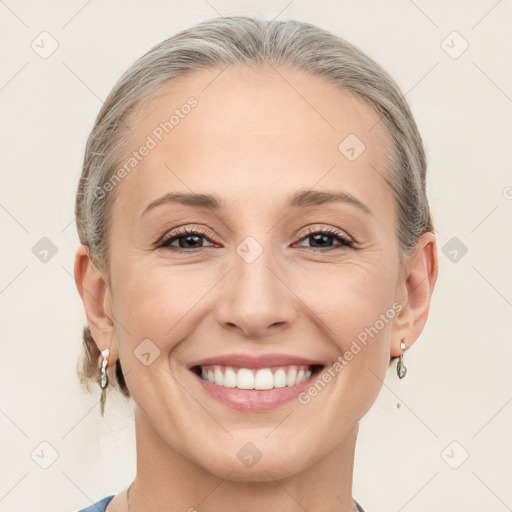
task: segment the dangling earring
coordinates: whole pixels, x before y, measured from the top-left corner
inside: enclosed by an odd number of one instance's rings
[[[402,379],[406,376],[407,369],[403,363],[403,352],[401,353],[399,357],[396,370],[397,370],[397,374],[400,379]],[[400,345],[400,347],[404,352],[407,348],[407,346],[404,342],[405,338],[402,338]]]
[[[101,371],[101,376],[100,385],[102,390],[100,400],[100,408],[101,416],[104,417],[104,412],[106,397],[106,388],[109,382],[107,372],[108,364],[108,360],[110,353],[109,349],[111,345],[112,339],[109,346],[109,347],[101,351],[102,360]]]

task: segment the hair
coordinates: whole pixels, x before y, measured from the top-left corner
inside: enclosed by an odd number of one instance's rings
[[[266,20],[243,16],[233,16],[207,20],[180,32],[156,45],[141,57],[120,77],[101,108],[87,141],[81,175],[76,196],[75,215],[80,242],[85,245],[92,263],[110,286],[109,251],[110,214],[116,194],[114,189],[107,194],[97,194],[113,176],[126,146],[129,116],[179,78],[193,71],[217,69],[229,66],[255,66],[268,64],[280,67],[297,69],[322,78],[361,99],[376,112],[385,129],[385,156],[387,166],[385,179],[392,188],[397,216],[396,232],[401,266],[414,250],[420,237],[425,233],[434,230],[426,194],[426,157],[421,137],[411,111],[399,87],[387,72],[358,48],[331,32],[308,23],[294,20]],[[83,388],[89,390],[88,381],[100,382],[98,361],[101,354],[88,326],[83,328],[83,354],[76,368]],[[118,359],[113,383],[126,398],[130,396]]]

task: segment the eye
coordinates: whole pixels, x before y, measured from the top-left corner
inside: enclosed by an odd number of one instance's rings
[[[332,228],[328,228],[319,230],[315,230],[310,228],[307,235],[300,240],[311,240],[315,244],[319,244],[320,248],[327,246],[328,249],[337,248],[329,244],[327,240],[334,238],[342,243],[336,247],[344,246],[353,247],[353,242],[346,237],[342,232],[336,229]],[[316,247],[306,247],[309,248],[318,248]]]
[[[158,248],[167,248],[179,252],[188,252],[214,246],[213,245],[204,247],[201,243],[201,239],[205,239],[211,242],[204,231],[197,229],[182,228],[172,232],[168,235],[159,243]],[[331,228],[316,230],[309,228],[307,235],[300,240],[309,240],[318,245],[317,247],[305,247],[313,249],[317,248],[322,249],[322,248],[333,249],[344,246],[353,247],[353,242],[346,237],[341,231]],[[337,246],[333,246],[327,241],[332,238],[336,239],[341,243]],[[174,242],[178,242],[178,246],[172,245]]]
[[[205,248],[199,244],[201,244],[201,238],[209,239],[203,231],[199,229],[191,229],[183,228],[172,232],[162,240],[158,247],[166,247],[179,252],[189,252],[192,250]],[[174,241],[178,241],[178,247],[171,245]],[[188,246],[192,244],[192,247]]]

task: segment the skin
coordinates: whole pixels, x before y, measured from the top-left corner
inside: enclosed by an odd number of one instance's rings
[[[139,149],[153,129],[194,95],[199,104],[117,185],[110,242],[110,283],[93,267],[83,246],[76,253],[75,276],[91,330],[100,350],[111,344],[110,369],[119,357],[134,403],[137,451],[137,475],[130,491],[131,511],[185,511],[193,507],[202,512],[259,511],[263,510],[352,512],[352,475],[358,423],[378,397],[391,357],[401,355],[400,340],[405,337],[410,348],[424,328],[437,275],[437,251],[434,233],[423,234],[406,265],[399,267],[395,206],[391,189],[384,179],[384,128],[377,114],[359,99],[325,81],[298,71],[263,67],[194,72],[174,83],[130,119],[130,150]],[[297,355],[329,363],[348,350],[356,336],[395,304],[403,307],[306,406],[294,401],[267,412],[250,413],[232,410],[206,394],[186,366],[199,359],[229,353],[273,353]],[[371,209],[371,215],[345,202],[290,209],[284,204],[288,196],[299,189],[350,192]],[[227,205],[217,212],[176,204],[161,205],[140,217],[148,203],[168,192],[216,193]],[[177,227],[201,228],[207,235],[194,243],[182,238],[183,254],[154,244]],[[305,229],[336,228],[353,242],[353,247],[341,245],[335,237],[326,239],[332,250],[316,243]],[[366,145],[365,151],[352,163],[337,148],[349,133],[356,134]],[[251,264],[237,254],[236,247],[248,236],[254,237],[264,252]],[[159,348],[161,354],[147,367],[133,353],[145,338]],[[251,468],[241,463],[236,453],[249,441],[263,454]],[[111,501],[108,511],[127,512],[126,489]]]

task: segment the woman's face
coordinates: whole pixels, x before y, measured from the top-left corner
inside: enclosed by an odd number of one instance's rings
[[[331,452],[369,409],[381,388],[390,356],[400,354],[398,310],[407,302],[406,286],[399,266],[395,206],[391,190],[385,179],[383,126],[377,115],[363,102],[319,78],[298,71],[266,68],[230,68],[192,73],[172,85],[131,119],[130,148],[125,157],[127,173],[116,186],[110,239],[111,313],[116,320],[113,352],[120,357],[128,388],[143,415],[139,428],[156,433],[168,447],[212,473],[240,480],[265,480],[295,474]],[[204,382],[190,367],[210,357],[242,355],[234,371],[244,367],[243,356],[279,355],[298,357],[325,365],[323,370],[300,385],[301,395],[289,385],[271,390],[241,390]],[[210,198],[206,208],[199,200],[163,201],[148,209],[149,204],[169,194],[215,196],[217,208]],[[347,196],[323,202],[319,191]],[[276,368],[269,361],[255,365],[275,374]],[[179,236],[162,247],[158,242],[174,234]],[[244,463],[246,456],[261,457],[254,465]],[[334,361],[330,379],[323,377]],[[319,379],[317,392],[308,393]],[[351,196],[363,205],[343,199]],[[186,236],[182,229],[199,233]],[[261,406],[264,395],[270,404]]]

